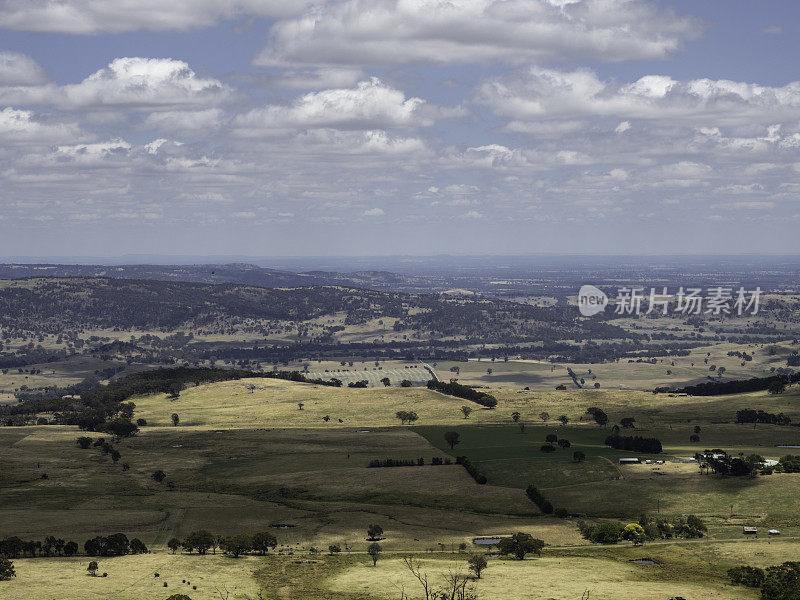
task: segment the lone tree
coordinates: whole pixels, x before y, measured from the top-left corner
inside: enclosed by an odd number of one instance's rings
[[[562,424],[564,427],[569,421],[569,417],[565,415],[562,415],[558,417],[558,419]]]
[[[573,454],[573,461],[578,463],[586,460],[586,456],[584,452],[580,451],[575,451]]]
[[[533,538],[530,534],[519,532],[509,538],[505,538],[501,540],[498,546],[501,555],[506,555],[513,554],[518,560],[524,560],[526,554],[531,553],[535,553],[538,557],[545,544],[541,539]]]
[[[464,419],[468,419],[470,415],[473,410],[472,407],[464,405],[460,409],[463,415],[464,415]]]
[[[387,377],[385,377],[380,380],[382,384],[386,387],[390,387],[391,385],[390,379]]]
[[[396,418],[401,419],[401,424],[405,424],[407,422],[410,424],[414,422],[419,418],[416,412],[412,411],[396,411]]]
[[[96,573],[99,567],[97,561],[91,561],[88,566],[87,570],[91,576],[96,576]]]
[[[182,545],[180,540],[174,537],[168,541],[167,546],[172,552],[174,555],[177,551],[181,546]]]
[[[180,422],[180,419],[178,414],[176,413],[172,413],[171,418],[173,426],[178,426]]]
[[[368,536],[367,540],[374,541],[379,540],[381,535],[383,535],[384,531],[380,525],[376,524],[369,524],[367,531]]]
[[[472,554],[467,560],[468,566],[470,571],[474,573],[477,579],[480,579],[482,571],[488,566],[488,562],[484,554]]]
[[[520,427],[520,433],[524,433],[525,428],[525,424],[521,419],[521,414],[516,411],[511,414],[512,421]]]
[[[368,546],[367,550],[367,554],[372,558],[373,562],[373,566],[376,566],[378,559],[380,556],[382,551],[382,547],[377,543],[373,543]]]
[[[449,431],[444,434],[444,438],[452,450],[454,446],[460,443],[460,436],[458,432],[453,431]]]
[[[9,559],[2,555],[0,555],[0,581],[7,580],[11,578],[16,576],[13,564]]]

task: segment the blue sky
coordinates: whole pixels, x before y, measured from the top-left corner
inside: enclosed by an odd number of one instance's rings
[[[253,256],[526,253],[797,253],[800,219],[800,77],[792,59],[800,54],[800,5],[792,1],[717,0],[658,2],[643,0],[352,0],[285,2],[270,0],[128,0],[124,3],[95,0],[0,0],[0,256],[114,256],[126,253]]]

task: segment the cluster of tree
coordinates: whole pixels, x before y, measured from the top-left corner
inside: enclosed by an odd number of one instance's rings
[[[166,393],[175,398],[187,384],[199,384],[251,377],[262,377],[263,373],[233,369],[176,367],[174,368],[161,368],[133,373],[112,381],[108,385],[93,388],[81,394],[79,402],[72,398],[66,399],[61,397],[39,398],[29,404],[25,402],[13,407],[2,407],[8,412],[38,412],[43,411],[56,413],[54,421],[60,424],[77,425],[82,429],[94,431],[107,431],[119,436],[133,435],[138,429],[131,421],[133,412],[131,406],[125,406],[125,401],[134,396],[157,393]]]
[[[470,461],[468,457],[464,456],[458,456],[456,459],[456,463],[464,466],[467,471],[473,478],[478,484],[483,485],[487,483],[487,479],[485,475]]]
[[[800,455],[785,455],[779,459],[779,465],[782,471],[786,473],[800,473]]]
[[[56,350],[46,350],[43,348],[33,348],[20,352],[10,353],[6,352],[0,353],[0,368],[5,369],[17,368],[35,364],[43,364],[55,362],[65,359],[68,353],[64,349]]]
[[[639,436],[622,436],[616,433],[609,436],[605,439],[605,445],[618,450],[632,451],[653,454],[657,454],[662,452],[662,443],[656,438],[647,438]]]
[[[369,384],[368,380],[358,380],[360,381],[355,381],[348,383],[348,387],[351,388],[366,388],[370,385]]]
[[[488,408],[494,408],[497,404],[497,399],[490,394],[477,390],[473,387],[460,384],[453,380],[449,382],[443,382],[432,379],[427,382],[427,388],[441,393],[472,401]]]
[[[532,484],[526,488],[526,494],[531,501],[535,503],[544,514],[552,514],[554,510],[552,503],[544,497],[544,495],[539,491],[537,487]]]
[[[0,555],[12,558],[29,557],[33,558],[38,556],[47,557],[55,555],[62,556],[72,556],[78,553],[79,547],[77,543],[73,541],[66,541],[62,539],[51,536],[46,537],[44,541],[23,540],[18,537],[14,536],[3,539],[0,539]]]
[[[382,460],[378,459],[371,460],[368,467],[375,468],[409,466],[423,466],[426,464],[424,458],[421,457],[415,460],[411,459],[386,459]],[[435,466],[442,465],[451,465],[452,463],[450,458],[433,457],[430,464]]]
[[[794,600],[800,597],[800,562],[788,561],[776,566],[769,567],[764,570],[757,567],[743,566],[735,567],[729,570],[728,574],[732,583],[752,587],[761,587],[761,600]]]
[[[167,546],[174,553],[181,549],[186,552],[191,553],[195,551],[199,554],[206,555],[210,549],[214,555],[218,547],[225,553],[235,557],[251,552],[255,552],[262,555],[277,547],[277,539],[271,532],[259,532],[252,535],[244,534],[238,534],[230,536],[219,536],[205,530],[191,532],[184,540],[173,538],[168,541]]]
[[[552,444],[557,444],[559,448],[567,449],[571,447],[571,443],[568,439],[564,438],[560,438],[555,434],[547,434],[545,438],[546,443],[540,447],[541,452],[551,453],[556,451],[556,447]]]
[[[147,548],[143,542],[137,538],[131,540],[124,534],[118,533],[108,536],[98,536],[89,540],[84,543],[84,551],[87,556],[121,556],[129,554],[144,554],[149,552]]]
[[[745,380],[736,380],[723,382],[719,381],[710,381],[692,386],[688,386],[678,391],[697,396],[703,396],[720,395],[770,390],[771,388],[776,390],[780,389],[784,386],[800,381],[800,373],[789,373],[787,374],[781,374],[760,378],[753,378]]]
[[[643,515],[638,519],[638,524],[642,527],[644,538],[649,540],[683,538],[691,539],[694,538],[702,538],[707,531],[707,527],[700,517],[693,515],[688,515],[685,519],[681,517],[671,520],[666,518]]]
[[[99,438],[95,441],[90,437],[86,436],[82,436],[76,439],[78,446],[82,449],[87,449],[91,446],[98,447],[105,454],[109,455],[115,464],[119,462],[121,458],[121,453],[111,444],[103,438]],[[123,463],[123,470],[127,471],[129,467],[128,463]]]
[[[775,414],[766,412],[762,410],[746,409],[737,410],[736,417],[736,423],[760,423],[784,425],[791,425],[791,419],[782,413]]]
[[[712,472],[721,475],[722,477],[733,476],[750,476],[755,477],[764,464],[765,460],[762,456],[756,454],[733,456],[721,449],[711,449],[696,454],[695,457],[699,464],[701,472],[705,468],[707,472]]]
[[[641,526],[637,523],[627,525],[623,523],[615,521],[607,521],[596,524],[589,524],[579,520],[578,526],[581,534],[584,538],[595,543],[606,544],[615,544],[624,538],[625,530],[629,527],[627,534],[628,538],[634,541],[643,536],[643,531]]]

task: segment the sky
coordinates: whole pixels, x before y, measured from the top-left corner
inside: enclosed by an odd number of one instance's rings
[[[432,254],[717,254],[800,253],[800,72],[800,2],[789,0],[292,0],[0,0],[0,256],[240,255],[289,256]]]

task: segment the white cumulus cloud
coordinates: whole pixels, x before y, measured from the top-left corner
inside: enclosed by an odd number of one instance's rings
[[[235,124],[245,134],[260,129],[267,129],[321,127],[364,129],[379,127],[391,127],[432,124],[432,120],[420,115],[420,109],[426,102],[419,98],[406,98],[403,92],[388,86],[375,77],[359,83],[353,88],[330,89],[306,94],[298,98],[288,106],[272,105],[253,110],[237,118]]]
[[[165,107],[185,105],[207,105],[226,99],[232,91],[226,85],[215,79],[199,77],[184,61],[163,58],[124,57],[115,59],[106,67],[97,71],[79,83],[61,87],[63,104],[70,107],[102,106]]]

